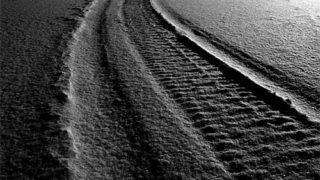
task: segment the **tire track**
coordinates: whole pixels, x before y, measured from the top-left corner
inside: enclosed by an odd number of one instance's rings
[[[143,57],[146,65],[150,70],[155,78],[173,100],[183,109],[190,120],[203,136],[204,140],[211,145],[213,151],[231,174],[237,179],[264,178],[278,179],[288,177],[292,179],[311,179],[320,177],[320,135],[319,126],[303,119],[269,102],[257,92],[253,90],[219,65],[214,63],[191,47],[175,34],[157,17],[148,1],[140,0],[136,1],[126,1],[124,8],[125,25],[132,40]]]

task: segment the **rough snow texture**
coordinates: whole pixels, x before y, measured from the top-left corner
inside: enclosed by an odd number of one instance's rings
[[[31,36],[18,36],[20,31],[12,31],[1,29],[1,37],[16,42],[16,47],[5,43],[1,44],[1,155],[1,179],[209,179],[319,179],[320,159],[319,124],[309,121],[286,103],[279,104],[276,96],[262,90],[248,79],[208,54],[176,31],[156,13],[148,0],[95,0],[88,4],[78,4],[81,17],[59,31],[52,26],[47,26],[48,33],[36,32],[39,24],[21,25],[11,24],[13,29],[18,28],[24,33],[28,32]],[[3,24],[10,25],[9,16],[15,20],[37,22],[33,18],[13,17],[19,13],[10,10],[20,8],[23,2],[9,1],[6,8],[8,17],[0,19]],[[42,14],[45,22],[58,22],[53,13],[62,14],[66,9],[49,13],[50,18],[46,19],[43,13],[35,10],[50,8],[37,1],[30,14]],[[55,45],[44,41],[52,40],[49,31],[71,34],[65,40],[57,39],[59,43]],[[54,56],[56,64],[50,59],[42,59],[46,53],[56,52],[59,47],[62,51]],[[64,7],[77,6],[69,1],[62,1],[72,3]],[[14,50],[20,46],[21,55]]]

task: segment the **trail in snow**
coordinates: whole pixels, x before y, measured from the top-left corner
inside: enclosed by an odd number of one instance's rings
[[[235,45],[229,44],[220,38],[203,30],[203,27],[193,21],[185,19],[186,14],[178,11],[176,6],[180,2],[174,3],[169,5],[167,1],[157,1],[152,1],[154,7],[181,35],[186,37],[206,51],[242,74],[250,78],[254,82],[265,89],[275,93],[284,100],[291,103],[292,106],[300,112],[307,115],[311,121],[319,121],[320,113],[318,106],[319,102],[316,86],[307,85],[304,82],[298,83],[297,78],[291,77],[290,73],[283,74],[280,70],[264,63],[259,63],[259,61],[249,54],[243,51],[238,49]],[[312,80],[314,83],[319,75],[313,73]],[[204,6],[200,2],[199,7]],[[313,70],[317,66],[312,66]],[[289,80],[289,76],[294,79]],[[198,7],[192,7],[195,9]]]

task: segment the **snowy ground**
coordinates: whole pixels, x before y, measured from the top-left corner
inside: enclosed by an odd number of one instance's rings
[[[239,72],[208,53],[184,36],[182,36],[155,11],[148,0],[96,0],[91,2],[63,1],[56,0],[49,3],[34,0],[34,5],[28,5],[21,1],[9,1],[1,0],[1,98],[0,112],[1,132],[1,152],[0,179],[266,179],[317,179],[320,175],[320,131],[318,123],[312,122],[280,98],[259,86]]]

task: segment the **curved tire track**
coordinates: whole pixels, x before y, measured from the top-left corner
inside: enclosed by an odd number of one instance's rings
[[[265,100],[266,99],[235,77],[230,76],[226,70],[208,60],[206,56],[196,51],[175,34],[157,17],[148,1],[143,0],[126,1],[123,10],[125,24],[132,40],[143,57],[146,65],[150,70],[157,81],[174,101],[180,106],[202,135],[207,143],[211,145],[212,151],[226,167],[233,177],[237,179],[264,178],[279,179],[277,178],[311,179],[320,177],[320,132],[318,124],[307,122],[279,107],[276,107]]]

